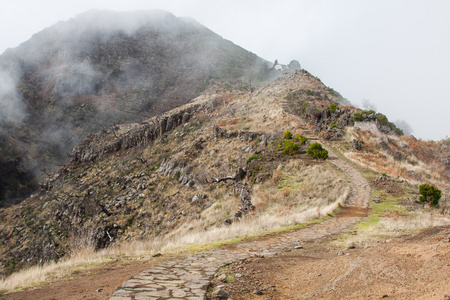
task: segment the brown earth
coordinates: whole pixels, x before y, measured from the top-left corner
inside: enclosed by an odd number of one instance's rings
[[[26,289],[22,291],[4,295],[0,295],[0,299],[9,300],[55,300],[59,299],[82,300],[80,299],[98,300],[109,299],[117,287],[134,275],[153,266],[177,257],[161,257],[155,258],[145,261],[125,261],[121,259],[113,262],[109,262],[97,268],[73,272],[70,277],[43,284],[35,288]]]
[[[304,243],[303,248],[279,253],[275,256],[256,257],[232,264],[218,273],[212,283],[212,290],[221,285],[222,289],[230,293],[233,299],[412,299],[444,299],[444,295],[450,294],[450,226],[430,228],[417,235],[375,242],[363,248],[343,248],[333,243],[340,236],[332,235],[324,239]],[[10,300],[21,299],[109,299],[116,288],[131,276],[173,257],[161,258],[144,261],[135,261],[125,262],[121,260],[107,263],[94,269],[76,272],[69,278],[42,285],[36,288],[1,296],[0,299]],[[354,207],[343,210],[336,218],[362,217],[368,211]],[[252,240],[254,242],[266,242],[275,236],[271,235]],[[225,283],[219,280],[220,274],[226,274],[227,278]],[[230,245],[225,248],[235,248],[239,245]]]
[[[444,296],[450,293],[450,226],[431,228],[413,236],[376,242],[364,248],[344,249],[334,246],[333,242],[338,236],[332,236],[324,241],[304,244],[302,249],[294,249],[288,252],[280,253],[273,257],[261,258],[253,258],[230,265],[217,274],[213,282],[213,290],[218,286],[231,295],[233,299],[397,299],[448,299]],[[227,276],[226,280],[218,280],[223,273]]]
[[[303,242],[303,248],[293,247],[287,251],[279,250],[275,256],[265,255],[247,259],[243,262],[233,264],[219,272],[213,282],[213,289],[220,285],[236,299],[297,299],[302,298],[325,299],[377,299],[382,298],[405,299],[443,299],[445,294],[450,294],[450,242],[450,227],[440,227],[429,229],[418,235],[393,239],[381,242],[370,242],[368,246],[345,249],[333,242],[343,232],[352,235],[352,226],[367,214],[368,197],[371,189],[362,175],[329,151],[329,161],[342,170],[349,178],[352,184],[352,196],[345,209],[335,218],[297,230],[298,232],[276,234],[245,241],[245,246],[237,244],[228,246],[228,249],[254,253],[263,246],[272,249],[299,233],[296,241]],[[131,276],[162,262],[162,260],[156,260],[125,263],[122,260],[86,271],[81,271],[68,278],[43,285],[32,289],[1,296],[2,299],[109,299],[117,287]],[[391,182],[380,182],[376,187],[397,195],[400,191]],[[222,272],[226,275],[226,284],[218,279]],[[302,131],[313,139],[312,133],[306,130],[305,124]],[[361,193],[367,193],[366,197],[361,197]]]

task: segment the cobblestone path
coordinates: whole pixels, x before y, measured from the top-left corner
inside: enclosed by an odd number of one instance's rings
[[[211,279],[218,269],[233,262],[257,255],[263,255],[267,256],[274,255],[278,252],[294,248],[306,242],[323,238],[346,230],[352,225],[358,222],[364,213],[369,198],[370,190],[369,186],[361,174],[340,159],[335,159],[333,163],[338,164],[351,180],[352,186],[352,192],[342,212],[334,218],[307,227],[299,230],[278,234],[261,240],[239,244],[232,250],[214,250],[182,259],[178,259],[166,262],[143,272],[126,281],[115,292],[111,300],[150,299],[204,299]]]
[[[111,300],[152,299],[204,299],[211,279],[220,268],[233,262],[257,255],[271,256],[279,252],[295,248],[306,242],[320,239],[340,232],[344,232],[366,215],[366,211],[370,194],[370,187],[365,178],[355,169],[337,156],[325,146],[329,152],[329,161],[344,172],[351,182],[351,192],[343,210],[334,218],[297,230],[278,234],[263,238],[259,240],[236,245],[229,250],[214,250],[185,258],[169,261],[147,270],[133,277],[124,283],[115,292]]]

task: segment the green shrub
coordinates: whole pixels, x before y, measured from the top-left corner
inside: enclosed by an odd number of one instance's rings
[[[284,143],[284,153],[290,155],[292,155],[298,152],[299,148],[298,144],[295,143],[290,141],[291,140],[286,140]]]
[[[419,191],[421,195],[419,199],[422,202],[427,203],[431,206],[437,206],[441,197],[441,191],[433,185],[427,184],[423,184],[419,186]]]
[[[332,104],[327,108],[330,110],[334,112],[335,111],[339,108],[338,107],[336,104]]]
[[[313,95],[314,93],[312,90],[308,89],[304,92],[308,95]]]
[[[305,102],[303,102],[302,106],[302,110],[304,114],[305,113],[309,106],[309,103]]]
[[[337,124],[332,124],[332,128],[337,128]]]
[[[332,88],[328,88],[328,90],[330,93],[332,95],[339,98],[343,98],[342,95],[333,89]]]
[[[300,144],[305,144],[308,139],[308,138],[302,135],[298,134],[296,134],[294,138],[294,141],[300,142]]]
[[[307,150],[307,154],[314,158],[317,158],[325,160],[327,157],[328,159],[328,151],[322,147],[323,146],[319,143],[315,142],[316,143],[311,144],[309,148]]]
[[[254,160],[258,158],[258,156],[257,155],[253,155],[248,159],[247,163],[250,163]]]
[[[283,138],[286,139],[292,139],[293,136],[292,133],[288,130],[284,133]]]
[[[357,121],[362,121],[363,119],[362,115],[359,113],[355,113],[354,116],[354,120]]]
[[[379,113],[377,117],[377,120],[380,125],[387,126],[398,135],[402,135],[404,134],[402,130],[397,127],[394,123],[390,122],[386,116],[380,113]]]
[[[282,144],[280,140],[278,140],[277,143],[277,151],[278,151],[282,148]]]

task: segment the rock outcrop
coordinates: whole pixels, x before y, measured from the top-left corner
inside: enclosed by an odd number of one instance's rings
[[[116,126],[109,129],[89,134],[81,143],[74,147],[70,156],[72,162],[94,162],[104,157],[109,154],[134,147],[139,146],[143,147],[158,139],[162,138],[164,134],[183,124],[187,123],[193,116],[199,113],[210,113],[216,108],[221,105],[220,100],[216,99],[212,99],[201,104],[190,105],[181,109],[176,110],[164,115],[152,118],[138,124],[132,124]],[[117,136],[116,130],[126,132]]]

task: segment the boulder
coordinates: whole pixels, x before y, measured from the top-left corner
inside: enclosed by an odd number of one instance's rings
[[[360,141],[355,139],[353,139],[352,143],[352,147],[357,150],[359,151],[362,150],[362,145]]]

